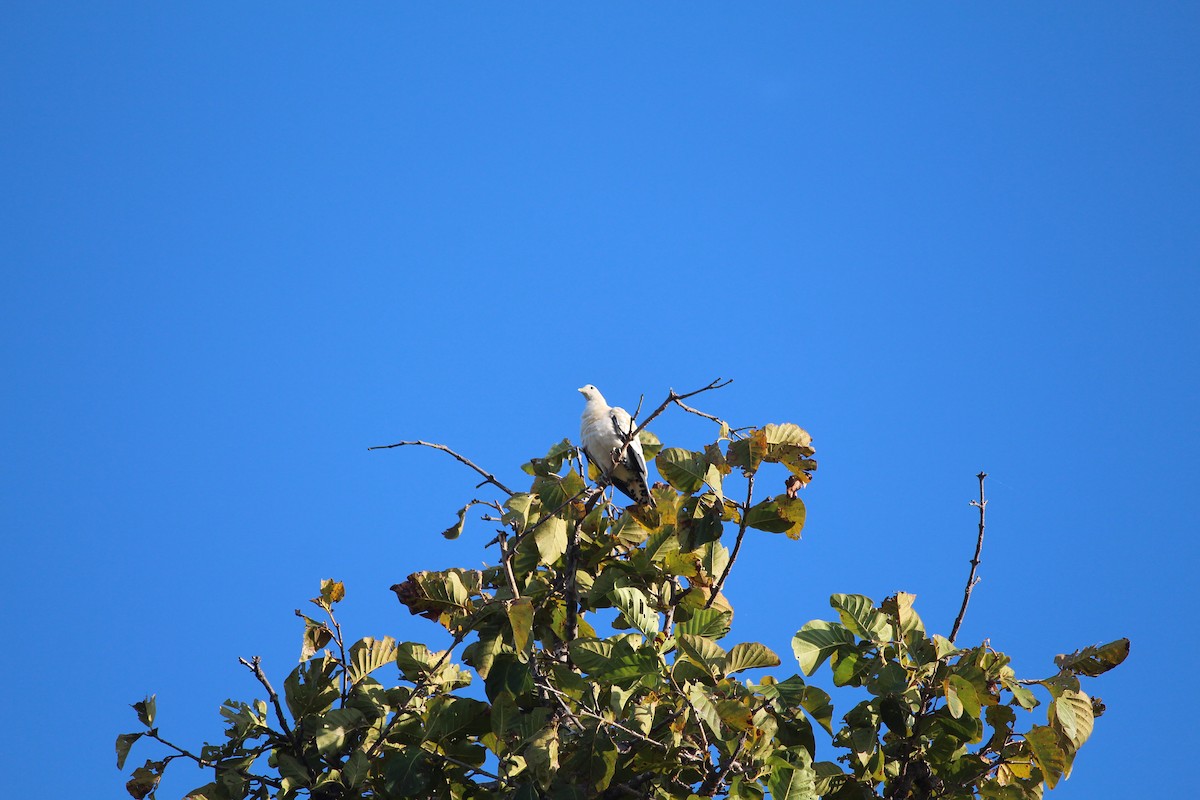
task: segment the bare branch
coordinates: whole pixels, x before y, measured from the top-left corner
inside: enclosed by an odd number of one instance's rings
[[[728,422],[717,417],[701,411],[685,404],[678,400],[674,400],[675,405],[688,412],[710,420],[725,426],[729,431],[731,437],[740,438],[737,431],[730,426]]]
[[[388,449],[405,446],[422,446],[446,452],[460,462],[474,470],[485,478],[481,486],[487,483],[493,484],[510,496],[515,493],[502,483],[492,474],[486,471],[467,458],[444,445],[417,440],[418,441],[403,441],[388,445],[368,447],[368,450]]]
[[[751,473],[747,479],[748,484],[746,500],[742,511],[740,524],[734,547],[729,559],[704,608],[709,608],[721,591],[737,557],[747,529],[747,519],[752,500],[755,475]]]
[[[261,667],[261,658],[256,655],[249,661],[239,656],[239,662],[250,670],[266,690],[275,709],[277,718],[287,737],[298,750],[299,744],[286,719],[278,695],[270,683]]]
[[[987,475],[984,471],[977,474],[979,483],[979,501],[971,501],[971,505],[979,509],[978,535],[974,556],[970,562],[971,567],[965,588],[963,600],[949,636],[949,642],[954,643],[964,619],[970,597],[974,587],[979,581],[976,575],[979,564],[985,529],[985,513],[987,502],[984,489],[984,482]]]
[[[722,388],[732,383],[732,379],[724,380],[718,378],[702,388],[682,394],[678,394],[671,388],[667,397],[636,429],[630,433],[629,439],[633,439],[652,421],[660,415],[672,404],[707,391]]]

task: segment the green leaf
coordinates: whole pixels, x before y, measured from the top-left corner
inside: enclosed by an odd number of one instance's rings
[[[614,644],[606,640],[578,638],[568,643],[568,649],[573,663],[585,672],[593,674],[607,670],[610,666],[614,648]]]
[[[1026,710],[1030,710],[1037,706],[1039,702],[1031,691],[1014,680],[1006,678],[1002,680],[1002,685],[1011,693],[1018,704]]]
[[[346,786],[352,789],[360,785],[368,776],[370,768],[370,761],[362,750],[355,750],[342,767],[342,776]]]
[[[1057,734],[1052,728],[1043,726],[1034,726],[1025,735],[1025,740],[1041,771],[1047,787],[1053,789],[1068,768],[1069,762],[1060,745]]]
[[[569,440],[565,438],[551,447],[544,458],[534,458],[520,468],[529,475],[540,476],[549,476],[557,474],[561,469],[564,460],[570,457],[575,452],[575,447]]]
[[[729,465],[741,468],[746,473],[756,472],[767,453],[768,444],[765,432],[760,429],[749,431],[745,438],[732,442],[729,446],[726,458]]]
[[[817,620],[813,620],[803,626],[793,637],[792,644],[794,653],[804,673],[811,676],[832,652],[845,645],[853,645],[855,641],[853,633],[841,624]]]
[[[1078,750],[1091,735],[1094,725],[1094,717],[1091,697],[1080,691],[1066,690],[1057,697],[1048,710],[1049,721],[1060,730],[1066,740],[1070,742],[1074,749]]]
[[[732,729],[740,731],[750,731],[753,727],[753,710],[742,702],[735,700],[717,700],[716,705],[721,721]]]
[[[565,553],[568,545],[568,523],[561,517],[555,516],[546,520],[533,534],[534,542],[538,550],[540,564],[551,565],[558,561]]]
[[[778,666],[781,662],[779,657],[764,645],[757,643],[743,643],[734,646],[729,652],[726,668],[727,675],[748,669]]]
[[[561,478],[554,476],[538,478],[533,483],[533,490],[541,500],[542,508],[547,512],[554,512],[578,495],[585,487],[584,481],[578,473],[571,471]]]
[[[954,644],[944,637],[935,633],[932,638],[937,659],[941,660],[960,651]]]
[[[699,684],[694,683],[689,685],[687,695],[692,707],[700,720],[705,724],[714,735],[721,737],[721,719],[717,708],[703,687]]]
[[[632,587],[614,588],[608,595],[614,605],[621,613],[627,622],[647,636],[652,637],[659,632],[659,615],[653,608],[645,594],[642,590]]]
[[[679,448],[669,448],[661,451],[654,460],[660,474],[675,490],[691,495],[704,485],[708,466],[703,454]]]
[[[513,528],[514,532],[521,533],[529,524],[535,498],[532,494],[522,493],[517,493],[505,500],[503,505],[508,510],[503,514],[502,519],[505,524]]]
[[[901,636],[915,632],[921,636],[925,636],[925,629],[922,621],[912,607],[916,597],[913,593],[902,592],[885,599],[881,607],[885,614],[897,624]]]
[[[152,728],[156,713],[156,695],[149,695],[141,701],[136,702],[131,706],[135,711],[140,722],[148,728]]]
[[[786,533],[790,539],[799,539],[805,521],[806,513],[803,501],[798,498],[790,498],[785,494],[759,503],[753,506],[746,512],[745,521],[749,527],[773,533]]]
[[[284,683],[284,693],[287,705],[294,719],[299,719],[310,713],[324,713],[341,694],[334,678],[337,662],[328,655],[318,659],[314,658],[300,665],[289,674]]]
[[[1091,646],[1067,655],[1060,655],[1055,658],[1055,664],[1062,669],[1076,674],[1094,677],[1101,675],[1122,663],[1130,652],[1130,641],[1126,637],[1100,646]]]
[[[875,609],[873,601],[863,595],[851,594],[833,594],[830,599],[830,605],[838,612],[844,625],[858,637],[879,644],[889,640],[891,631],[886,615]]]
[[[570,774],[572,783],[577,783],[589,790],[584,796],[599,796],[609,787],[615,773],[616,764],[619,754],[617,746],[602,726],[584,734],[575,746],[571,755],[564,765],[565,774]]]
[[[713,608],[700,608],[692,611],[689,619],[677,623],[675,627],[676,632],[718,639],[727,634],[730,628],[732,615],[728,612]]]
[[[559,766],[559,738],[556,724],[552,723],[541,729],[530,742],[525,751],[525,758],[537,782],[544,788],[548,788],[553,777]]]
[[[724,677],[726,672],[727,655],[724,649],[713,640],[705,637],[681,633],[676,636],[676,642],[680,652],[689,660],[701,667],[712,677]]]
[[[118,770],[122,770],[131,747],[143,734],[139,732],[118,735],[116,742],[117,766]]]
[[[521,597],[508,603],[507,613],[512,628],[514,643],[514,647],[523,658],[528,656],[532,642],[532,631],[534,615],[532,600],[527,597]]]
[[[323,715],[315,738],[315,742],[319,752],[325,757],[331,757],[339,755],[345,747],[347,735],[365,722],[364,715],[355,709],[347,708],[329,710]]]
[[[490,730],[490,722],[487,717],[489,707],[487,703],[468,698],[441,695],[431,700],[424,735],[428,740],[442,744],[459,740],[466,736],[481,735]]]
[[[394,639],[385,636],[381,639],[365,637],[350,647],[348,677],[351,683],[357,683],[371,673],[380,668],[395,661],[397,653],[397,647]]]
[[[424,796],[429,785],[429,778],[424,769],[427,759],[426,753],[418,747],[407,747],[394,755],[387,760],[384,775],[384,785],[387,796],[403,798]]]
[[[638,435],[639,441],[642,446],[644,458],[648,461],[653,460],[663,447],[659,439],[652,433],[648,430],[641,430]]]
[[[973,684],[963,676],[954,674],[948,677],[947,694],[947,700],[949,704],[951,690],[955,694],[960,712],[956,714],[951,707],[951,712],[957,719],[963,712],[974,718],[979,718],[981,710],[981,704]]]
[[[831,725],[833,712],[833,706],[829,694],[816,686],[805,686],[799,703],[828,733],[833,734]]]
[[[782,424],[768,424],[762,429],[768,445],[774,445],[785,444],[806,447],[811,446],[811,436],[803,429],[792,423],[784,423]]]
[[[800,759],[799,765],[789,763],[779,759],[771,759],[774,766],[766,784],[772,800],[817,800],[816,774],[811,765],[811,756],[801,749],[798,754]]]
[[[465,515],[474,503],[469,503],[460,509],[457,513],[457,522],[442,532],[442,536],[449,540],[457,539],[463,531],[465,522]]]

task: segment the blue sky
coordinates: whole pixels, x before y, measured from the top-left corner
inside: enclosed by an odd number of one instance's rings
[[[828,594],[913,592],[928,626],[949,632],[974,543],[976,471],[988,470],[991,506],[981,576],[960,641],[992,640],[1028,678],[1050,674],[1054,654],[1127,635],[1134,641],[1129,662],[1087,687],[1110,707],[1056,799],[1163,794],[1183,782],[1162,760],[1200,745],[1173,688],[1200,655],[1190,631],[1196,495],[1200,124],[1200,12],[1193,4],[691,4],[353,5],[128,3],[9,3],[0,8],[0,335],[1,500],[7,553],[10,709],[24,743],[5,758],[12,796],[44,794],[50,761],[55,794],[122,798],[124,777],[114,770],[113,737],[137,726],[127,704],[155,691],[163,733],[188,744],[220,737],[219,702],[259,693],[236,657],[259,654],[280,682],[300,651],[296,609],[327,576],[347,582],[342,622],[348,633],[440,642],[432,625],[407,615],[387,588],[414,570],[480,563],[489,528],[476,521],[456,543],[437,536],[475,491],[473,474],[439,453],[365,448],[410,437],[446,442],[515,484],[520,463],[577,430],[584,382],[629,407],[724,376],[736,382],[696,404],[737,424],[795,421],[812,432],[820,460],[803,543],[763,534],[747,542],[729,585],[739,639],[763,641],[788,659],[790,637],[806,620],[831,617]],[[668,413],[654,429],[668,444],[698,447],[712,432],[701,419]],[[158,795],[174,798],[203,780],[181,768]]]

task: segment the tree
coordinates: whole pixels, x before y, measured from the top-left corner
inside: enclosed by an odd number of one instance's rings
[[[184,757],[212,770],[214,780],[186,795],[197,800],[248,798],[497,798],[565,800],[728,796],[739,800],[833,798],[1038,798],[1065,776],[1105,706],[1082,690],[1080,677],[1095,677],[1121,663],[1130,648],[1126,639],[1056,657],[1056,673],[1040,680],[1018,680],[1005,655],[987,644],[960,648],[954,641],[974,584],[984,529],[984,474],[980,474],[979,537],[961,610],[949,638],[929,633],[914,609],[914,595],[901,592],[877,604],[863,595],[837,594],[830,599],[835,619],[810,621],[794,635],[793,651],[803,675],[743,679],[743,671],[780,666],[781,659],[761,643],[725,644],[734,609],[722,590],[749,529],[800,539],[806,509],[798,494],[817,470],[810,434],[790,423],[736,429],[682,401],[725,384],[715,382],[693,393],[669,395],[635,432],[665,482],[652,488],[658,508],[618,507],[589,482],[578,448],[565,439],[521,467],[532,478],[529,491],[515,492],[466,457],[435,443],[399,442],[442,449],[480,474],[500,497],[467,503],[443,536],[458,538],[474,505],[496,529],[493,567],[415,572],[392,588],[404,607],[446,628],[454,642],[444,652],[386,637],[347,642],[334,612],[345,587],[327,579],[312,602],[321,616],[304,616],[302,659],[276,692],[257,658],[239,660],[259,681],[268,699],[224,703],[225,741],[188,751],[159,735],[153,695],[133,706],[144,729],[116,738],[118,769],[138,739],[156,740],[168,753],[135,769],[126,787],[133,798],[151,797],[168,762]],[[645,426],[672,406],[702,416],[719,426],[717,440],[698,450],[664,447]],[[836,687],[856,687],[859,700],[836,723],[830,695],[804,680],[827,664]],[[775,471],[785,491],[760,500],[755,491]],[[1048,700],[1044,724],[1027,714],[1040,704],[1035,688]],[[831,737],[833,747],[817,747],[814,724]],[[599,621],[606,609],[616,617],[609,626]]]

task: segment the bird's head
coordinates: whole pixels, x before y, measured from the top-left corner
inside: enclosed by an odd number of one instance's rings
[[[598,400],[603,401],[603,397],[599,391],[594,385],[589,384],[577,389],[587,401]]]

